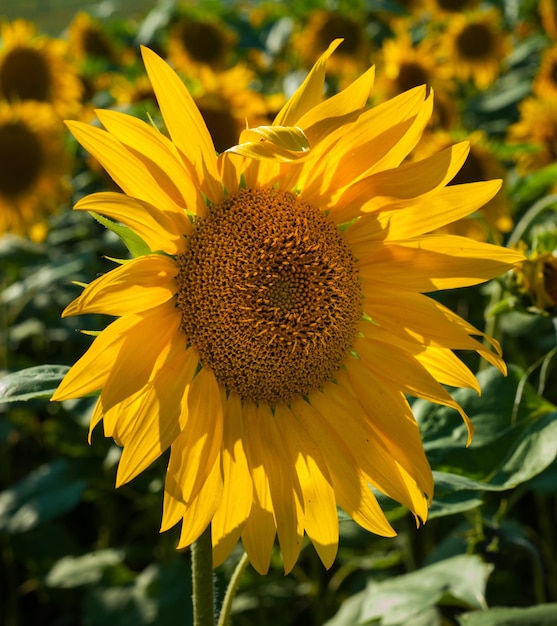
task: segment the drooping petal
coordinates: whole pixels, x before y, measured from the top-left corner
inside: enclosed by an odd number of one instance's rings
[[[198,364],[199,356],[195,348],[184,349],[183,341],[179,337],[153,380],[148,383],[136,406],[127,406],[126,411],[135,416],[126,432],[118,431],[118,439],[124,447],[118,466],[117,487],[131,480],[145,469],[166,450],[170,447],[184,428],[187,416],[183,410],[182,400],[187,393]]]
[[[253,502],[249,517],[242,531],[242,542],[252,565],[261,574],[266,574],[269,568],[272,550],[276,534],[276,524],[268,477],[262,458],[262,451],[259,449],[255,438],[250,435],[253,430],[257,434],[257,408],[252,402],[246,401],[244,405],[244,424],[246,428],[246,452],[253,483]]]
[[[289,465],[294,467],[299,480],[303,496],[304,516],[304,525],[308,536],[312,542],[325,567],[330,568],[337,554],[339,530],[334,490],[327,466],[318,445],[312,440],[307,432],[285,404],[279,404],[276,408],[276,423],[281,432],[287,450],[290,454]]]
[[[115,320],[98,335],[83,356],[71,367],[52,397],[52,401],[61,401],[66,399],[83,397],[104,387],[115,360],[127,336],[141,320],[136,316],[127,316]]]
[[[251,428],[248,435],[253,444],[250,449],[253,457],[253,449],[257,447],[259,456],[258,461],[262,463],[267,476],[274,513],[278,538],[283,558],[285,574],[289,573],[295,564],[302,546],[304,523],[304,511],[302,506],[303,498],[297,473],[289,458],[286,447],[286,442],[280,432],[276,423],[278,416],[274,416],[266,403],[260,403],[257,412],[258,423],[256,429]]]
[[[219,565],[227,558],[239,539],[251,509],[253,498],[253,485],[245,451],[242,402],[238,394],[231,392],[225,404],[224,411],[223,442],[221,460],[222,465],[223,489],[221,500],[212,521],[213,563],[215,567]]]
[[[311,404],[300,398],[295,398],[291,404],[291,410],[307,432],[312,440],[317,443],[325,458],[332,481],[336,499],[340,507],[359,524],[371,532],[384,536],[392,536],[396,534],[387,520],[376,499],[361,473],[358,463],[352,454],[349,445],[337,431],[329,426],[329,424]]]
[[[177,548],[184,548],[196,541],[209,525],[214,514],[219,504],[222,491],[222,483],[220,467],[220,463],[217,458],[203,482],[202,488],[195,497],[183,510],[182,528]]]
[[[182,409],[186,415],[182,432],[173,444],[167,472],[180,487],[182,500],[188,504],[196,498],[219,454],[222,445],[223,423],[223,409],[219,387],[213,372],[206,367],[202,367],[189,386],[188,392],[184,397],[184,405]]]
[[[106,411],[142,389],[152,377],[155,364],[160,355],[169,345],[174,334],[178,331],[181,319],[180,314],[172,302],[166,302],[136,316],[140,318],[134,326],[134,331],[127,333],[117,354],[113,354],[113,365],[105,383],[101,395],[103,406]]]

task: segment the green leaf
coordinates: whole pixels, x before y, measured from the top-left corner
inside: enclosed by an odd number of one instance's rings
[[[484,563],[477,555],[460,555],[420,569],[414,572],[377,582],[369,581],[366,589],[354,595],[345,602],[337,614],[330,620],[326,622],[326,626],[363,626],[379,619],[382,626],[392,626],[413,623],[423,612],[430,612],[433,606],[445,603],[479,609],[485,606],[485,590],[488,577],[492,570],[492,565]]]
[[[90,626],[105,626],[109,624],[113,626],[139,626],[156,624],[157,612],[157,603],[150,593],[150,589],[157,577],[157,569],[155,565],[151,565],[141,572],[132,584],[123,586],[99,587],[91,588],[86,598],[84,609],[84,622]]]
[[[86,485],[84,480],[75,477],[75,465],[70,465],[67,461],[61,460],[41,467],[31,473],[12,487],[0,493],[0,533],[23,533],[39,525],[62,515],[73,509],[79,502]]]
[[[65,375],[69,370],[69,366],[57,365],[41,365],[29,368],[8,374],[0,379],[0,403],[5,402],[25,401],[37,398],[50,398],[59,385]]]
[[[422,429],[425,449],[433,468],[450,473],[458,474],[502,488],[511,488],[532,478],[552,463],[557,454],[557,412],[552,404],[542,399],[527,382],[519,393],[519,386],[523,381],[523,371],[511,366],[506,378],[492,367],[477,375],[483,392],[481,397],[471,390],[458,390],[453,395],[470,417],[475,427],[475,435],[471,447],[466,449],[466,429],[453,410],[419,401],[414,402],[415,415]]]
[[[129,251],[133,258],[136,258],[150,253],[151,251],[145,241],[127,226],[120,224],[91,211],[91,215],[100,223],[108,229],[116,234],[122,241]]]
[[[501,607],[496,607],[483,611],[477,611],[466,613],[459,617],[459,623],[463,626],[554,626],[557,622],[557,604],[544,604],[527,608]]]
[[[121,563],[124,558],[124,553],[122,550],[106,549],[79,556],[67,556],[57,561],[45,578],[45,582],[48,587],[63,588],[71,588],[99,582],[103,575],[105,569],[111,566]]]

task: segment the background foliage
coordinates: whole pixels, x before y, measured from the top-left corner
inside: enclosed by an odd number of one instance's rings
[[[403,508],[377,494],[398,534],[394,540],[374,537],[342,517],[339,557],[329,572],[324,570],[312,548],[307,546],[293,572],[284,578],[279,556],[265,578],[247,568],[234,605],[233,624],[358,626],[371,625],[446,625],[479,626],[557,623],[557,388],[553,357],[557,349],[553,310],[532,307],[532,295],[516,287],[515,277],[504,277],[485,286],[447,294],[443,301],[501,340],[509,370],[507,378],[463,355],[477,373],[483,396],[466,390],[453,393],[476,425],[473,444],[466,449],[466,428],[454,411],[416,400],[413,406],[437,483],[429,521],[420,529]],[[119,237],[88,215],[68,210],[76,199],[108,184],[69,138],[68,149],[74,159],[72,178],[73,197],[49,221],[49,233],[41,243],[6,233],[0,239],[0,623],[5,625],[170,626],[191,624],[191,589],[189,553],[175,551],[179,528],[158,535],[166,458],[162,459],[130,484],[113,489],[119,448],[96,430],[87,444],[88,421],[94,398],[54,404],[47,401],[68,368],[89,345],[89,338],[76,331],[76,320],[60,318],[61,311],[78,292],[72,281],[87,282],[112,266],[106,258],[127,256]],[[530,250],[539,241],[553,254],[555,163],[526,173],[516,167],[518,150],[534,150],[526,144],[512,152],[504,140],[506,129],[519,119],[519,103],[530,94],[542,50],[553,42],[541,25],[535,3],[491,3],[503,13],[508,33],[519,26],[530,29],[508,57],[504,72],[484,91],[462,83],[458,96],[466,129],[487,131],[506,170],[507,195],[516,230],[503,235],[504,243],[523,241]],[[281,8],[205,2],[203,7],[238,33],[240,53],[254,48],[278,65],[290,57],[275,53],[276,39],[286,42],[296,20],[302,20],[324,3],[298,1]],[[174,2],[161,3],[132,24],[117,13],[102,23],[112,39],[135,47],[140,40],[155,47],[178,10]],[[403,4],[340,2],[340,11],[383,14],[382,34],[391,17],[405,14]],[[286,87],[300,69],[294,65],[280,77],[265,74],[258,82],[259,89]],[[215,573],[220,596],[240,556],[239,549]],[[78,321],[84,329],[101,329],[107,321],[93,316]],[[93,105],[113,104],[102,89],[95,94]],[[85,67],[92,75],[101,74],[99,63],[90,59]],[[266,9],[257,22],[247,9]],[[52,21],[59,9],[52,0]]]

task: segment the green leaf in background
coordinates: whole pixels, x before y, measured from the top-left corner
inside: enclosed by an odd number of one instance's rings
[[[58,560],[46,577],[45,582],[47,586],[59,588],[71,588],[98,582],[100,581],[106,568],[121,563],[124,558],[124,554],[123,550],[105,549],[76,557],[68,556]]]
[[[495,607],[485,611],[476,612],[476,611],[463,614],[459,619],[460,626],[554,626],[557,622],[557,604],[544,604],[542,605],[525,608],[517,608]]]
[[[116,234],[122,241],[129,251],[133,258],[136,258],[150,253],[151,251],[143,239],[128,227],[124,225],[117,223],[98,214],[91,211],[91,215],[100,223],[108,229]]]
[[[43,466],[32,472],[23,479],[10,488],[0,493],[0,533],[22,533],[32,529],[42,523],[63,515],[74,508],[79,502],[86,485],[85,481],[76,476],[75,466],[64,460],[59,460]]]
[[[416,623],[422,613],[431,611],[432,607],[445,602],[475,609],[485,608],[485,594],[486,582],[494,566],[484,563],[477,555],[460,555],[431,565],[414,572],[379,582],[370,581],[365,590],[354,595],[346,600],[338,612],[325,626],[364,626],[380,619],[381,626],[396,626]]]
[[[40,365],[8,374],[0,379],[0,403],[6,402],[25,401],[37,398],[47,398],[51,397],[65,375],[69,371],[69,366],[57,365]]]
[[[524,373],[518,367],[510,367],[506,378],[493,368],[486,369],[477,376],[483,392],[481,398],[472,390],[460,390],[454,393],[454,397],[468,414],[475,426],[475,435],[470,447],[466,449],[466,429],[452,410],[419,401],[414,403],[414,411],[422,430],[425,449],[433,468],[445,472],[463,475],[473,480],[489,483],[500,488],[511,488],[532,478],[549,466],[557,456],[557,412],[554,406],[539,396],[530,384],[526,383],[521,394],[517,393]]]

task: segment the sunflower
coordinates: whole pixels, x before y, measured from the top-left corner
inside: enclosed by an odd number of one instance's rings
[[[350,78],[367,67],[371,49],[370,41],[364,27],[366,21],[362,15],[360,19],[342,12],[331,10],[315,10],[310,13],[302,29],[295,33],[292,39],[292,44],[295,51],[299,56],[304,67],[311,67],[334,39],[342,37],[343,41],[336,55],[331,59],[329,71],[333,74]]]
[[[216,156],[209,132],[182,81],[156,53],[143,48],[143,57],[170,139],[145,122],[115,111],[97,112],[105,130],[79,122],[68,123],[76,139],[102,162],[124,193],[98,192],[79,201],[75,209],[98,212],[131,228],[152,252],[127,261],[90,283],[62,315],[98,313],[116,316],[68,372],[52,399],[66,400],[101,390],[91,421],[91,431],[102,419],[105,432],[123,447],[116,485],[130,481],[170,447],[164,494],[162,530],[182,524],[178,547],[187,547],[211,526],[214,565],[222,564],[240,538],[256,571],[267,572],[276,535],[287,573],[296,563],[306,533],[327,568],[334,562],[338,544],[337,504],[363,528],[383,536],[395,535],[369,485],[404,504],[420,520],[426,519],[433,488],[432,475],[406,395],[425,398],[459,410],[472,434],[469,420],[442,384],[479,388],[476,379],[451,350],[474,350],[504,372],[505,366],[493,339],[494,352],[477,338],[481,332],[422,292],[475,284],[496,276],[523,258],[517,252],[457,237],[425,234],[473,211],[498,192],[499,181],[445,187],[466,159],[468,145],[460,144],[421,162],[400,165],[417,142],[432,111],[432,97],[419,87],[373,109],[366,108],[374,73],[368,70],[338,95],[322,100],[326,61],[339,43],[331,45],[269,126],[244,130],[240,144]]]
[[[543,28],[546,34],[553,40],[557,40],[557,8],[555,0],[539,0],[538,7],[538,11]]]
[[[474,12],[452,15],[445,31],[440,38],[440,51],[452,68],[453,76],[458,80],[464,82],[472,80],[479,89],[485,89],[492,85],[499,75],[503,61],[510,51],[509,36],[500,28],[501,16],[499,11],[495,9],[488,9]]]
[[[441,92],[447,94],[454,90],[454,86],[448,66],[440,61],[437,51],[437,43],[436,38],[426,36],[418,42],[414,42],[410,31],[411,27],[411,20],[403,19],[396,22],[393,28],[393,36],[385,40],[381,48],[381,73],[377,80],[376,90],[384,98],[389,98],[406,91],[416,86],[425,85],[434,89],[436,95]]]
[[[530,149],[518,151],[517,168],[522,173],[530,173],[554,162],[557,158],[557,95],[542,98],[534,97],[528,97],[519,103],[519,120],[508,128],[507,137],[509,144],[522,145],[528,145]]]
[[[43,240],[46,234],[45,217],[56,209],[61,202],[69,198],[69,183],[66,178],[69,174],[70,162],[64,150],[65,129],[49,105],[30,102],[9,104],[0,100],[0,161],[3,165],[0,169],[0,234],[8,232],[27,236],[36,241]]]
[[[179,71],[195,75],[200,67],[207,66],[216,71],[220,71],[230,67],[232,50],[237,40],[236,34],[224,26],[222,22],[212,19],[189,16],[182,16],[170,26],[167,50],[168,61]]]
[[[29,100],[51,104],[59,116],[63,117],[76,115],[79,110],[82,87],[75,68],[67,59],[67,43],[63,40],[38,34],[34,25],[24,20],[17,20],[11,23],[5,21],[0,29],[0,97],[9,101],[25,101]]]
[[[557,44],[548,48],[543,52],[540,65],[532,84],[532,91],[534,95],[543,98],[547,96],[549,98],[557,96]]]
[[[78,12],[69,25],[68,30],[69,53],[74,60],[79,64],[83,64],[89,59],[93,59],[111,65],[117,63],[119,55],[113,41],[104,28],[101,21],[82,11]]]
[[[510,232],[513,227],[513,220],[509,211],[509,202],[504,183],[502,188],[487,202],[482,206],[476,214],[446,225],[440,231],[469,237],[479,241],[494,240],[498,242],[502,241],[502,234]],[[467,139],[470,144],[470,151],[461,168],[449,184],[456,185],[493,179],[504,179],[506,174],[505,168],[496,153],[495,147],[484,132],[479,129],[467,135]],[[424,159],[451,146],[458,139],[462,139],[465,135],[463,131],[456,131],[449,132],[441,130],[424,133],[418,145],[410,157],[415,160]]]

